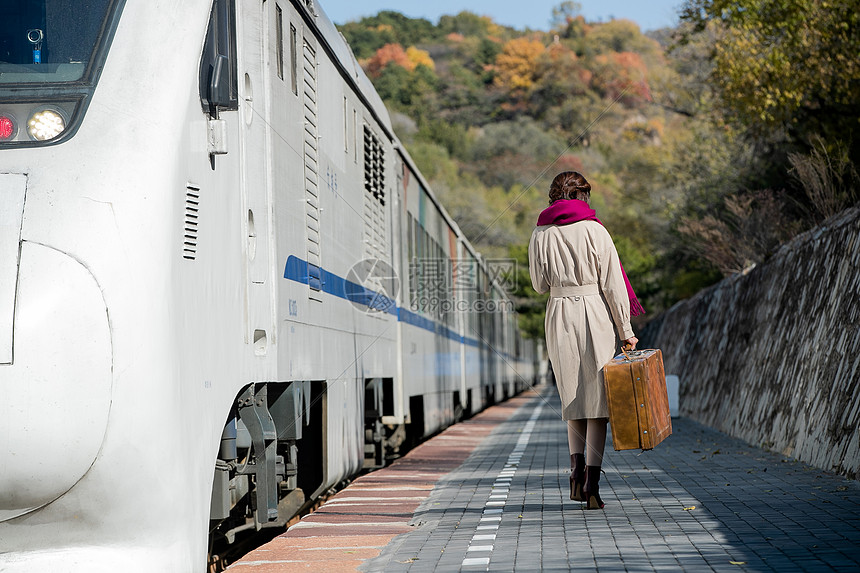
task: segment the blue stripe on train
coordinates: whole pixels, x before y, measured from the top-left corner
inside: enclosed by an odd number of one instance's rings
[[[394,300],[382,294],[329,272],[317,266],[291,255],[287,260],[284,273],[284,278],[308,285],[315,289],[349,301],[354,302],[375,310],[382,311],[394,315],[398,315],[398,309]]]
[[[382,311],[397,316],[398,320],[448,338],[457,342],[480,348],[480,341],[459,335],[445,326],[402,307],[397,307],[394,300],[382,294],[329,272],[291,254],[286,261],[284,275],[285,279],[308,285],[315,289],[349,301],[354,302],[375,310]]]

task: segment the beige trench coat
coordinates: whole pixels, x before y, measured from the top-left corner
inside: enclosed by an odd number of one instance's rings
[[[617,253],[609,234],[599,222],[584,220],[572,224],[539,226],[533,232],[529,246],[530,273],[533,287],[539,293],[552,292],[547,304],[545,324],[547,349],[557,382],[563,408],[562,419],[567,420],[608,417],[602,367],[614,357],[620,341],[634,336],[630,323],[630,304]]]

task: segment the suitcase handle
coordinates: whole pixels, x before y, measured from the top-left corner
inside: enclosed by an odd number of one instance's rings
[[[622,345],[621,349],[626,361],[631,362],[637,358],[652,350],[648,349],[634,350],[626,350]]]

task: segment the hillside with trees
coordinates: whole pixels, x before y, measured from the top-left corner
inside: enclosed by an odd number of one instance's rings
[[[611,233],[632,282],[651,316],[728,274],[740,272],[769,257],[785,240],[858,201],[856,167],[860,145],[860,29],[858,0],[780,2],[776,0],[686,0],[677,27],[645,34],[629,20],[586,22],[576,2],[563,2],[553,10],[550,30],[517,30],[469,12],[440,17],[438,24],[389,11],[338,26],[390,110],[397,133],[440,198],[466,234],[488,257],[514,257],[519,261],[518,298],[524,327],[534,335],[542,335],[543,300],[531,290],[527,269],[527,243],[553,176],[564,169],[582,171],[593,185],[592,204]]]

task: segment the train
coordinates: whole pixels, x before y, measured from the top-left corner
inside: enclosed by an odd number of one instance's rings
[[[0,572],[206,571],[220,548],[283,526],[335,487],[365,470],[382,466],[422,439],[534,384],[544,367],[539,344],[522,336],[505,282],[504,262],[483,259],[446,212],[393,130],[388,112],[341,35],[315,0],[90,1],[83,11],[75,0],[6,1],[0,21],[0,389]]]

